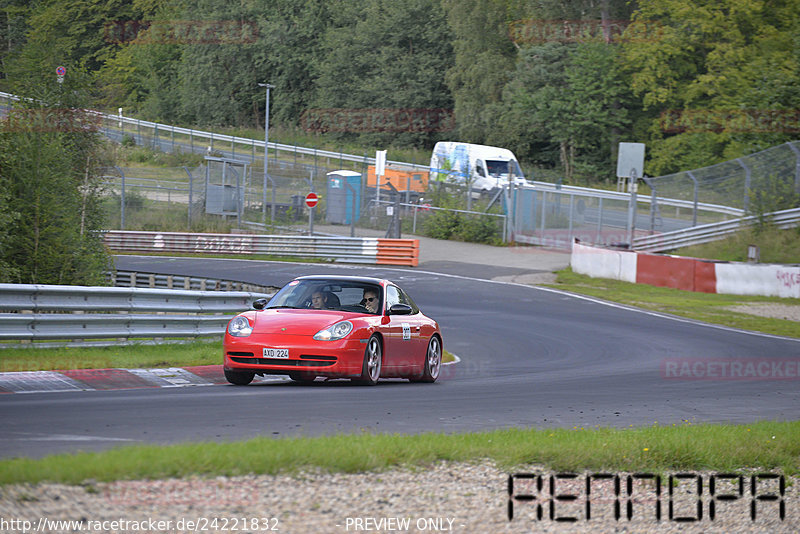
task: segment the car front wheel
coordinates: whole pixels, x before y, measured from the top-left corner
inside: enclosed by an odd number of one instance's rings
[[[225,377],[228,382],[235,385],[246,385],[250,383],[254,379],[255,373],[253,372],[242,371],[224,370]]]
[[[368,340],[364,356],[361,375],[357,381],[363,385],[376,385],[380,376],[382,362],[382,348],[380,340],[378,336],[374,335]]]

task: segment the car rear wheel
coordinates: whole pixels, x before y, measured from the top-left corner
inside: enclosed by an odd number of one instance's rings
[[[368,339],[363,362],[361,375],[357,382],[363,385],[376,385],[380,376],[382,362],[382,348],[380,338],[374,335]]]
[[[316,379],[316,375],[312,375],[304,373],[294,372],[296,373],[290,373],[289,376],[293,382],[294,381],[304,383],[312,382]]]
[[[250,383],[254,379],[255,373],[253,372],[242,371],[224,370],[225,377],[228,382],[235,385],[246,385]]]

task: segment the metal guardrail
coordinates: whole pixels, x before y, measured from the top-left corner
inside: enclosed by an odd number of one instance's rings
[[[159,289],[178,289],[204,291],[229,291],[271,294],[275,292],[278,288],[271,287],[231,280],[225,280],[201,277],[196,277],[135,271],[116,270],[107,273],[106,278],[110,286],[121,287],[135,287]]]
[[[201,234],[165,232],[109,231],[104,233],[104,241],[111,250],[123,252],[162,253],[268,255],[323,259],[339,262],[351,263],[417,266],[419,254],[419,241],[414,239],[392,239],[303,236],[233,234]]]
[[[184,135],[205,139],[211,142],[225,142],[264,148],[264,141],[190,129],[117,115],[103,113],[98,111],[89,112],[104,120],[133,126],[149,128],[166,133]],[[268,142],[269,150],[283,151],[312,156],[362,163],[375,164],[375,158],[354,155],[337,152],[302,147],[272,142]],[[428,165],[413,165],[396,161],[386,161],[387,165],[393,164],[411,168],[428,170]],[[19,97],[10,93],[0,92],[0,98],[18,101]]]
[[[12,284],[0,284],[0,341],[22,340],[35,341],[115,339],[117,344],[125,344],[133,339],[142,338],[196,337],[221,335],[231,317],[239,312],[250,308],[255,298],[270,298],[272,293],[234,292],[219,292],[108,287]],[[0,347],[20,347],[18,344],[0,343]]]
[[[721,239],[736,232],[744,227],[755,223],[759,220],[759,216],[749,216],[733,220],[696,226],[690,228],[635,238],[633,242],[633,249],[641,251],[654,252],[661,252],[687,246],[701,244]],[[792,228],[800,225],[800,208],[795,208],[765,214],[765,218],[780,229]]]

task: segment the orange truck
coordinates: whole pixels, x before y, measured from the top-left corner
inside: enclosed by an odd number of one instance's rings
[[[381,190],[391,191],[386,182],[388,181],[398,192],[404,192],[408,190],[419,193],[423,193],[427,191],[429,176],[428,171],[419,170],[415,170],[387,165],[385,168],[385,173],[381,180]],[[368,166],[367,187],[374,188],[376,184],[375,165]]]

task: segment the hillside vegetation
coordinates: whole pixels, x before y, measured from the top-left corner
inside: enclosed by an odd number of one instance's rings
[[[718,0],[615,0],[597,1],[415,0],[400,2],[385,0],[273,0],[230,3],[224,0],[115,0],[96,2],[10,0],[0,12],[0,88],[22,92],[23,57],[36,58],[46,84],[56,86],[55,67],[65,65],[68,79],[82,72],[93,77],[92,106],[174,124],[249,129],[263,136],[265,93],[258,83],[271,82],[271,125],[279,136],[290,136],[312,146],[321,134],[323,143],[364,149],[414,147],[429,151],[435,141],[445,139],[505,146],[515,151],[523,166],[554,169],[568,184],[615,180],[617,142],[634,141],[647,143],[646,174],[653,176],[714,164],[791,140],[798,132],[792,110],[800,109],[800,16],[800,0]]]

